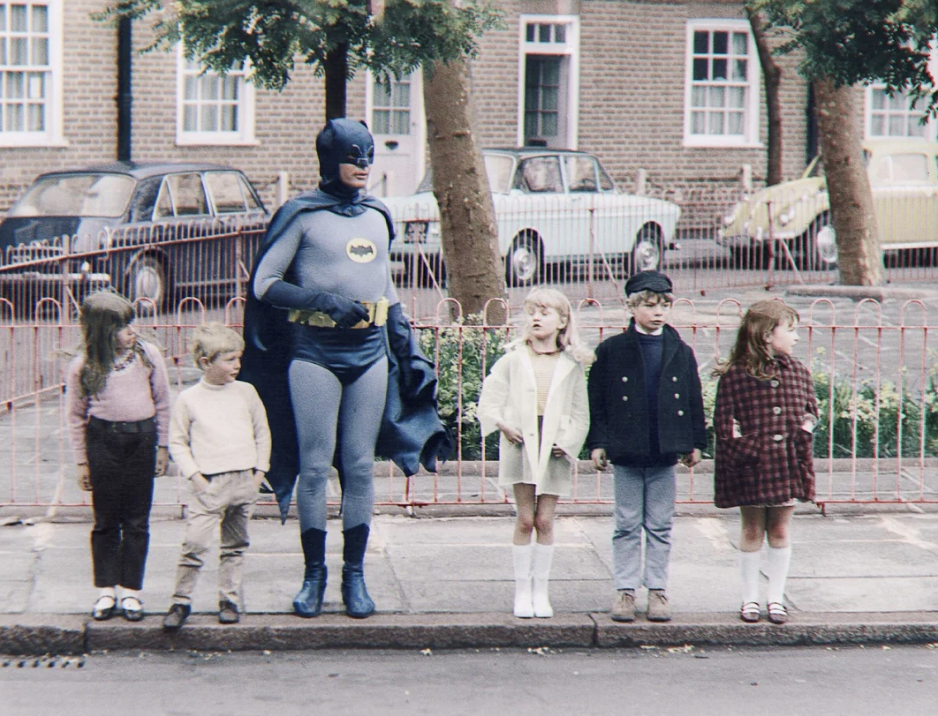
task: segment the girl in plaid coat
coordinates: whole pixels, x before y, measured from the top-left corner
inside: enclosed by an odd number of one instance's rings
[[[741,620],[756,623],[761,615],[758,594],[761,546],[768,537],[768,576],[767,619],[781,625],[789,619],[783,600],[791,553],[789,529],[796,502],[814,500],[813,433],[819,412],[810,371],[792,355],[798,340],[798,312],[778,299],[754,303],[744,315],[729,360],[714,371],[719,379],[714,415],[716,438],[715,481],[715,505],[722,508],[741,507],[740,565],[742,580]]]

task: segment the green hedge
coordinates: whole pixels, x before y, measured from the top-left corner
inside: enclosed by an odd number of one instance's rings
[[[832,387],[830,373],[815,372],[813,376],[821,419],[815,433],[814,452],[816,457],[849,458],[855,453],[858,458],[895,457],[898,453],[900,419],[902,452],[906,456],[938,456],[938,380],[931,376],[923,395],[903,394],[893,382],[881,381],[877,394],[876,384],[861,381],[857,386],[845,378],[837,378]],[[440,329],[419,329],[420,345],[428,356],[439,361],[439,412],[442,420],[456,436],[457,424],[462,423],[462,460],[481,459],[481,437],[476,412],[482,382],[483,350],[487,370],[503,354],[510,338],[506,329],[481,329],[477,317],[469,317],[462,324]],[[712,419],[717,380],[705,375],[702,381],[704,406],[708,432],[708,447],[704,457],[712,457],[715,440]],[[496,460],[498,455],[498,437],[494,433],[486,439],[486,459]],[[588,458],[585,449],[580,458]]]

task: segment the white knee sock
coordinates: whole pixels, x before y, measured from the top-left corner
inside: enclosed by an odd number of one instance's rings
[[[535,617],[544,618],[549,618],[553,616],[553,610],[549,600],[548,586],[554,548],[553,545],[544,545],[535,543],[533,547],[533,608]]]
[[[532,545],[513,545],[512,548],[516,588],[513,613],[516,617],[529,618],[534,616],[532,597]]]
[[[749,552],[739,551],[739,561],[741,577],[742,597],[742,603],[754,602],[759,603],[759,583],[761,551]]]
[[[784,595],[790,562],[792,549],[790,545],[783,548],[768,547],[767,573],[768,579],[768,590],[767,601],[771,603],[775,602],[784,603]]]

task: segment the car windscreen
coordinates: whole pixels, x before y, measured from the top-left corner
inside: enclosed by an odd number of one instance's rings
[[[9,216],[24,217],[64,216],[117,218],[123,215],[134,189],[135,179],[125,175],[101,173],[66,175],[41,178],[34,183],[20,200],[10,209]]]
[[[490,191],[494,193],[508,193],[513,170],[514,162],[513,157],[502,154],[484,154],[483,158],[490,186]],[[417,189],[417,193],[433,191],[432,180],[432,167],[425,175]]]

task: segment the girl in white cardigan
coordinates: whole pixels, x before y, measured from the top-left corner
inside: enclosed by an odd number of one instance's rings
[[[524,301],[525,322],[521,337],[509,345],[506,354],[495,363],[483,383],[478,412],[483,435],[500,430],[499,485],[513,487],[517,514],[513,543],[513,553],[516,584],[514,615],[518,617],[551,617],[553,613],[548,594],[548,581],[553,552],[553,528],[555,507],[559,496],[569,496],[572,487],[573,467],[590,427],[585,368],[593,359],[593,353],[580,343],[570,302],[563,293],[553,289],[539,288],[532,291]],[[537,534],[533,547],[530,538],[535,530]]]

